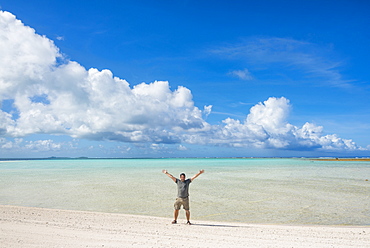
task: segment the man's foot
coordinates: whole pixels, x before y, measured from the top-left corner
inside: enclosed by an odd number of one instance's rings
[[[177,222],[178,221],[174,220],[173,219],[172,224],[177,224]]]
[[[191,222],[189,221],[186,222],[188,223],[186,224],[191,225]]]

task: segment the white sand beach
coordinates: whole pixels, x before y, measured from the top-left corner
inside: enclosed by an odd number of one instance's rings
[[[370,227],[366,226],[301,226],[279,225],[263,225],[239,223],[229,223],[194,220],[191,226],[185,224],[185,219],[179,219],[179,224],[171,225],[171,218],[164,218],[144,216],[63,210],[10,206],[1,206],[0,207],[0,246],[9,248],[16,247],[276,247],[366,247],[370,247]]]

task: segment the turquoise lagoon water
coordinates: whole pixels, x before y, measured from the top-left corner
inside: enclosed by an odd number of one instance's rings
[[[200,169],[205,169],[205,173],[198,177],[190,186],[191,212],[193,220],[278,224],[363,225],[370,225],[370,171],[370,162],[313,161],[301,159],[85,159],[74,160],[47,160],[5,161],[0,163],[0,204],[75,210],[93,211],[157,216],[172,218],[173,205],[176,195],[176,185],[160,171],[164,168],[177,177],[183,171],[190,177],[197,173]],[[180,211],[180,218],[184,218],[184,211]]]

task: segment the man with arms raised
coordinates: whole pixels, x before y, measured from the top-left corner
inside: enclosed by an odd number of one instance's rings
[[[189,191],[189,184],[196,178],[201,174],[204,173],[204,170],[201,170],[195,175],[191,178],[186,179],[186,177],[184,173],[180,174],[180,179],[175,178],[173,175],[169,174],[167,170],[163,170],[162,172],[172,179],[177,185],[178,191],[178,195],[175,203],[174,204],[174,220],[171,224],[176,224],[179,213],[181,206],[185,209],[187,221],[187,224],[191,225],[190,221],[189,198],[188,199],[189,194],[188,189]]]

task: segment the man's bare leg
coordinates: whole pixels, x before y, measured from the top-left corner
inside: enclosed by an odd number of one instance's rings
[[[177,219],[179,214],[179,210],[176,210],[175,208],[174,213],[174,221],[171,223],[176,224],[177,223]]]
[[[191,224],[190,221],[190,211],[189,210],[185,210],[186,212],[187,224]]]

